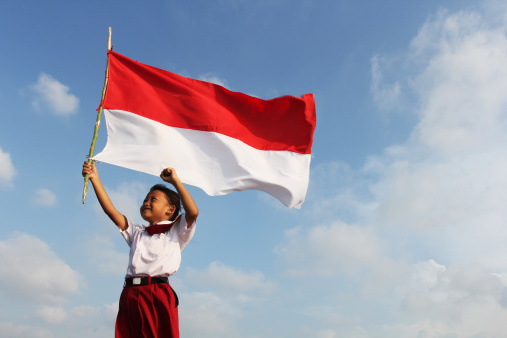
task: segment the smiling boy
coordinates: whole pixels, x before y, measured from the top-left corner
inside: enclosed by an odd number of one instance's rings
[[[178,178],[174,169],[168,168],[164,169],[160,176],[164,181],[173,185],[176,192],[159,183],[152,187],[140,207],[141,216],[149,226],[136,225],[115,208],[101,182],[94,161],[91,165],[85,161],[82,172],[83,176],[88,174],[99,202],[104,211],[117,226],[130,247],[129,261],[124,288],[120,297],[119,308],[115,330],[115,337],[125,338],[150,337],[179,337],[178,310],[178,298],[167,279],[178,270],[181,262],[181,252],[193,236],[199,211],[192,197]],[[186,213],[179,216],[181,202]]]

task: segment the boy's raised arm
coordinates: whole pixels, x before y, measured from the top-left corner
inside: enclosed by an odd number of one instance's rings
[[[104,188],[101,182],[94,161],[91,166],[86,160],[83,165],[82,175],[84,176],[88,174],[98,200],[101,206],[104,211],[113,222],[122,230],[126,230],[128,226],[126,219],[124,215],[117,211]]]
[[[162,171],[160,176],[164,181],[173,185],[177,192],[180,197],[183,207],[185,211],[185,218],[187,225],[192,225],[196,221],[199,211],[197,206],[192,197],[185,187],[182,183],[177,176],[176,171],[172,168],[167,168]]]

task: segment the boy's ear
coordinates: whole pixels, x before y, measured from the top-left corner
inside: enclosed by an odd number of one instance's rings
[[[174,205],[169,205],[168,214],[173,214],[175,212],[176,208],[176,206]]]

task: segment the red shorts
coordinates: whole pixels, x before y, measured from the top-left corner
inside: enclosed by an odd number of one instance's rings
[[[179,330],[177,300],[177,296],[169,285],[163,283],[138,286],[125,286],[120,297],[118,314],[115,329],[115,338],[153,338],[162,337],[179,338]]]

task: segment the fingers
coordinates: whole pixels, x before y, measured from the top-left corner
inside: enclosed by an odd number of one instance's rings
[[[165,181],[171,181],[175,179],[177,177],[176,172],[174,168],[166,168],[161,172],[160,177]]]
[[[96,171],[95,162],[96,161],[93,161],[91,167],[88,161],[85,161],[83,164],[82,174],[83,176],[92,174]]]
[[[167,176],[171,175],[171,174],[174,169],[172,168],[165,168],[163,171],[162,169],[161,176]]]

